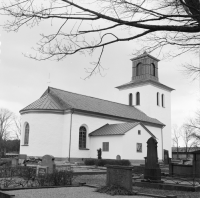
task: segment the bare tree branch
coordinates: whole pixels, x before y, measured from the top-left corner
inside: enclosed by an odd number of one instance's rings
[[[105,49],[105,47],[114,43],[134,40],[141,41],[145,41],[145,46],[135,53],[141,53],[144,51],[151,52],[156,50],[160,50],[169,45],[177,47],[177,52],[173,52],[170,56],[176,56],[189,51],[197,52],[200,46],[200,2],[196,0],[164,0],[158,1],[136,0],[97,0],[93,2],[92,0],[85,1],[59,0],[40,1],[24,0],[14,0],[8,1],[4,0],[0,8],[0,15],[6,15],[11,18],[4,24],[5,31],[17,31],[24,25],[31,27],[38,25],[43,21],[52,20],[57,24],[60,24],[58,28],[54,33],[46,35],[42,34],[37,48],[34,48],[40,55],[28,55],[28,57],[38,60],[44,60],[51,59],[59,61],[67,56],[77,53],[87,53],[91,55],[97,48]],[[101,66],[99,63],[102,57],[102,52],[91,72],[94,73],[95,70],[99,71]],[[186,69],[197,76],[199,76],[199,70],[192,67],[186,67]],[[122,29],[124,37],[118,35]],[[88,22],[93,27],[88,29]]]

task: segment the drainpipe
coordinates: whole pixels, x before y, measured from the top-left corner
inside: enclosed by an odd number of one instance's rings
[[[70,159],[71,155],[70,157],[71,151],[71,140],[72,126],[72,116],[74,112],[74,109],[72,109],[71,112],[70,127],[70,132],[69,145],[69,157],[68,158],[70,163]]]
[[[164,162],[164,156],[163,143],[163,128],[165,127],[162,127],[161,129],[161,133],[162,145],[161,149],[162,147],[162,159]]]

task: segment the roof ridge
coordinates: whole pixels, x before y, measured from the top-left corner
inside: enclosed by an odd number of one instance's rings
[[[63,99],[56,95],[53,91],[54,90],[49,90],[51,91],[47,94],[52,96],[51,97],[55,98],[54,99],[54,100],[58,100],[59,104],[60,102],[61,104],[62,105],[58,104],[62,107],[66,107],[67,106],[72,109],[73,107],[67,103],[67,104],[66,106],[66,102],[63,101]],[[52,87],[47,87],[50,88]],[[53,93],[52,94],[52,92],[53,92]]]
[[[68,91],[63,90],[61,89],[50,87],[49,88],[55,89],[66,92],[74,94],[83,96],[96,99],[109,102],[117,104],[124,106],[132,107],[136,109],[146,115],[144,112],[137,108],[137,107],[124,104],[116,102],[115,102],[108,100],[94,97],[86,95],[76,93]]]

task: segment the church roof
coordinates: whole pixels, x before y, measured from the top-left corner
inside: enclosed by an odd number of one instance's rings
[[[148,116],[144,113],[135,107],[105,100],[87,96],[66,91],[50,87],[49,87],[40,98],[20,111],[21,114],[33,111],[43,110],[50,111],[54,111],[58,112],[63,113],[67,110],[71,110],[79,112],[96,114],[99,116],[108,116],[129,121],[141,121],[146,123],[155,124],[161,126],[165,126],[163,123],[156,119]]]
[[[99,136],[116,135],[123,135],[130,130],[138,125],[141,125],[149,134],[155,138],[155,137],[142,123],[138,122],[132,122],[130,123],[113,124],[107,124],[96,130],[90,133],[89,136]]]
[[[144,52],[144,53],[136,57],[131,59],[132,61],[135,60],[140,59],[145,57],[149,57],[157,61],[161,61],[160,60],[154,57],[145,51]]]
[[[149,79],[148,80],[144,79],[146,80],[135,81],[137,82],[131,81],[129,82],[124,84],[117,87],[115,88],[122,89],[126,89],[126,88],[139,86],[147,84],[152,84],[154,85],[162,88],[169,91],[173,91],[174,89],[167,86],[157,81],[156,81]]]

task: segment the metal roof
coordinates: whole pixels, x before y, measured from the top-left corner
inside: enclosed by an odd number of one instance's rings
[[[74,110],[79,110],[89,112],[96,113],[104,115],[112,116],[120,118],[129,119],[135,121],[141,121],[151,123],[162,126],[166,126],[163,123],[156,119],[148,116],[144,113],[135,107],[105,100],[78,94],[58,89],[50,87],[48,87],[48,88],[41,97],[41,98],[37,100],[20,111],[23,115],[23,113],[28,111],[29,110],[41,110],[39,109],[47,110],[51,110],[49,109],[56,110],[63,110],[61,111],[76,109]]]
[[[123,135],[130,130],[138,125],[141,125],[149,134],[155,138],[155,137],[142,123],[138,122],[132,122],[130,123],[113,124],[107,124],[100,128],[90,133],[89,136],[98,136],[115,135]]]

